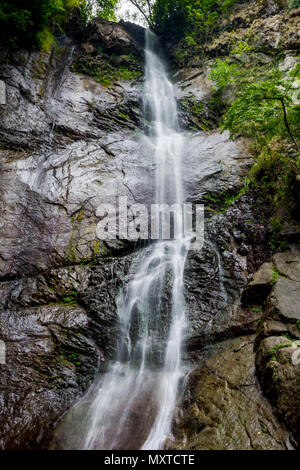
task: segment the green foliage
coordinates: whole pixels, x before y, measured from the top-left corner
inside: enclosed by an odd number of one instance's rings
[[[180,41],[176,53],[179,64],[184,65],[187,61],[189,57],[195,53],[201,53],[201,45],[217,31],[220,18],[228,15],[232,7],[238,0],[156,0],[153,9],[153,16],[152,21],[154,29],[160,34],[170,34],[170,30],[174,38]]]
[[[162,35],[166,34],[171,35],[178,40],[182,38],[182,42],[179,48],[179,56],[186,47],[196,50],[216,26],[219,20],[220,16],[228,14],[232,7],[238,0],[129,0],[135,7],[145,20],[157,33]]]
[[[260,307],[256,307],[252,308],[252,310],[254,313],[258,313],[262,312],[262,308]]]
[[[54,41],[53,34],[56,28],[66,20],[74,8],[80,8],[83,17],[86,21],[93,15],[99,15],[108,19],[115,19],[114,12],[119,0],[12,0],[8,1],[4,0],[0,0],[0,42],[13,47],[38,47],[47,52],[51,47]]]
[[[52,32],[47,27],[42,30],[42,31],[37,33],[37,40],[40,46],[40,50],[43,52],[48,52],[52,49],[51,48],[55,41]]]
[[[119,3],[119,0],[80,0],[79,5],[81,16],[84,23],[87,24],[93,17],[98,16],[112,21],[116,21],[116,9]]]
[[[214,127],[213,123],[209,117],[206,107],[203,102],[197,100],[189,96],[190,97],[184,97],[181,101],[181,105],[182,109],[188,113],[191,122],[190,129],[197,130],[202,129],[200,130],[208,131]]]
[[[78,293],[76,291],[72,291],[69,295],[66,296],[61,299],[61,303],[65,305],[76,305],[77,303]]]
[[[236,97],[233,103],[224,111],[221,129],[228,129],[235,136],[247,137],[252,139],[251,150],[256,159],[250,173],[252,182],[259,185],[265,195],[269,200],[278,204],[290,198],[290,207],[296,212],[296,200],[292,197],[295,185],[295,178],[300,169],[299,148],[300,116],[300,106],[295,100],[295,89],[293,85],[294,80],[299,74],[299,64],[286,78],[276,67],[270,70],[261,71],[254,66],[246,67],[242,65],[230,63],[228,59],[216,61],[216,65],[211,70],[210,78],[214,80],[216,84],[215,96],[220,95],[226,85],[233,83]],[[251,54],[251,46],[242,46]]]
[[[278,279],[279,275],[279,273],[276,267],[274,266],[273,265],[272,276],[272,284],[275,285]]]
[[[284,121],[284,112],[285,108],[292,109],[288,107],[292,104],[290,81],[282,80],[278,71],[274,70],[273,79],[257,81],[246,84],[240,91],[237,98],[230,108],[225,117],[223,127],[230,130],[234,135],[242,135],[246,137],[256,137],[261,134],[266,135],[270,139],[279,134],[286,137],[290,137]]]
[[[288,8],[289,10],[294,9],[300,7],[300,0],[290,0],[288,4]]]
[[[214,209],[218,213],[222,213],[226,211],[229,207],[243,195],[248,191],[249,187],[250,179],[246,178],[243,186],[237,193],[233,194],[232,192],[224,191],[216,195],[210,194],[205,195],[205,199],[212,203]]]
[[[270,360],[275,361],[277,360],[276,353],[278,350],[289,347],[291,345],[289,344],[284,343],[280,344],[271,348],[269,352]]]
[[[230,63],[228,58],[227,60],[216,59],[216,63],[215,67],[212,67],[209,74],[209,78],[216,84],[217,89],[222,89],[227,85],[234,82],[238,74],[237,65],[234,63]]]

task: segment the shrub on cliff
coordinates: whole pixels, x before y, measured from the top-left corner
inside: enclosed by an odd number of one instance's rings
[[[234,83],[236,98],[224,113],[222,128],[227,129],[235,136],[247,137],[252,139],[252,152],[255,157],[255,161],[251,171],[252,181],[258,184],[263,190],[265,197],[270,198],[273,202],[278,203],[289,200],[291,209],[297,210],[296,198],[294,198],[296,178],[300,170],[300,139],[300,106],[294,86],[295,81],[299,76],[299,63],[287,76],[276,67],[272,69],[260,70],[254,66],[247,68],[232,62],[232,58],[223,60],[217,59],[215,66],[211,69],[210,78],[215,82],[216,92],[219,96],[227,85]]]

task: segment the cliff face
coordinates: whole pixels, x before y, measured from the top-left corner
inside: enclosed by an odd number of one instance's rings
[[[0,230],[0,339],[6,343],[6,364],[0,364],[0,407],[3,423],[0,433],[1,448],[37,448],[47,445],[47,436],[59,418],[86,390],[114,353],[118,323],[117,307],[119,294],[134,270],[135,251],[140,247],[123,241],[102,242],[96,238],[97,208],[102,203],[114,203],[117,196],[127,196],[129,206],[134,202],[149,204],[153,198],[154,168],[150,167],[142,143],[143,48],[141,29],[127,24],[117,25],[98,19],[86,29],[73,31],[73,39],[61,37],[59,46],[50,53],[1,50],[0,80],[6,84],[6,104],[0,105],[1,125],[0,163],[1,167],[0,200],[2,216]],[[230,448],[287,448],[289,444],[285,426],[278,423],[272,407],[262,394],[254,372],[253,337],[262,314],[261,300],[240,301],[251,276],[270,255],[268,244],[269,231],[263,204],[259,204],[254,191],[235,199],[252,164],[246,142],[241,139],[233,143],[227,131],[221,134],[215,128],[217,110],[211,108],[207,100],[213,86],[206,76],[206,64],[202,70],[182,70],[177,88],[181,122],[189,134],[184,159],[184,178],[187,200],[196,203],[211,202],[207,210],[205,247],[201,252],[191,252],[186,268],[185,278],[187,306],[190,328],[186,344],[186,362],[205,369],[205,386],[195,373],[188,391],[191,400],[197,400],[198,412],[183,400],[184,424],[178,420],[175,446],[189,448],[210,448],[208,428],[212,426],[218,433],[218,423],[228,422],[223,428],[234,427],[233,436],[227,436]],[[226,406],[215,404],[220,412],[209,411],[210,422],[203,421],[203,411],[210,396],[213,379],[217,375],[220,382],[218,401],[228,400]],[[191,111],[191,99],[202,104],[201,119]],[[267,429],[270,436],[265,442],[258,444],[259,427]],[[241,356],[243,374],[236,380],[236,368]],[[260,377],[265,377],[263,359],[257,359]],[[222,360],[232,365],[219,377]],[[252,407],[246,406],[254,389],[255,401]],[[227,415],[231,405],[236,412],[236,420]],[[249,431],[250,417],[257,412],[255,423]],[[242,388],[249,386],[249,391],[242,402]],[[227,448],[222,439],[214,445],[218,448]],[[209,122],[209,130],[203,131],[203,119]],[[233,197],[232,205],[225,203],[225,197]],[[230,394],[227,389],[228,383],[233,384]],[[293,419],[293,431],[299,421]],[[191,429],[186,423],[197,423]]]
[[[290,215],[287,203],[280,206],[270,205],[263,193],[255,194],[253,205],[249,192],[227,208],[221,218],[224,227],[234,230],[230,240],[230,252],[245,259],[244,269],[249,282],[243,291],[234,313],[229,306],[214,317],[211,327],[196,339],[194,345],[214,343],[213,349],[207,347],[201,350],[205,358],[205,350],[209,349],[209,359],[204,359],[191,375],[176,426],[177,448],[198,449],[275,448],[299,446],[299,410],[300,399],[299,340],[299,320],[300,316],[299,275],[299,227]],[[230,16],[219,23],[212,39],[203,44],[200,52],[189,53],[181,44],[172,47],[172,55],[180,69],[177,75],[181,106],[190,110],[190,125],[204,129],[209,126],[237,99],[238,84],[228,84],[217,95],[213,90],[209,72],[218,59],[237,64],[244,71],[240,80],[250,83],[259,74],[267,77],[271,70],[278,68],[287,79],[297,65],[300,44],[299,27],[299,8],[289,11],[279,2],[259,2],[236,4]],[[248,410],[256,408],[256,400],[262,391],[270,401],[280,421],[292,432],[290,436],[273,431],[281,426],[268,416],[268,405],[260,403],[259,407],[264,410],[264,426],[257,410],[252,412],[252,420],[248,422]],[[240,235],[241,217],[239,211],[246,200],[248,213],[254,214],[255,226],[252,233],[254,237],[250,243],[245,238],[245,228]],[[228,271],[226,264],[226,249],[220,240],[228,240],[224,231],[218,240],[224,274],[226,293],[230,295],[229,277],[233,280],[236,293],[237,283],[232,270]],[[224,202],[220,188],[210,188],[210,197],[200,194],[209,206],[220,211]],[[294,91],[292,99],[299,104],[299,79],[291,84]],[[273,220],[281,220],[275,233],[271,226]],[[263,224],[259,225],[257,214],[264,212]],[[241,336],[231,341],[224,342],[225,337]],[[225,351],[218,352],[220,338]],[[250,271],[261,265],[260,269],[252,276]],[[210,222],[217,220],[215,215],[207,224],[209,234]],[[242,336],[246,333],[256,332],[256,336]],[[215,232],[211,239],[216,240],[220,232]],[[294,216],[299,217],[299,204]],[[204,302],[211,313],[211,304]],[[205,290],[203,281],[200,297]],[[254,228],[253,221],[245,221]],[[194,312],[205,310],[202,306]],[[290,195],[295,190],[290,186]],[[186,65],[180,68],[182,60]],[[276,248],[284,252],[276,253]],[[257,264],[251,265],[253,258]]]

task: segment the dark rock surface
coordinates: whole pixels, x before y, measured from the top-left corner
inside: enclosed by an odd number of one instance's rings
[[[188,383],[181,407],[178,411],[175,427],[175,443],[171,444],[172,448],[190,450],[253,450],[286,449],[291,447],[288,434],[284,426],[280,425],[268,400],[263,396],[257,379],[255,375],[255,356],[253,352],[254,336],[246,336],[227,342],[221,351],[215,346],[215,353],[199,367],[194,369],[188,377]]]
[[[3,305],[0,311],[0,323],[1,339],[6,345],[6,364],[0,365],[0,401],[1,423],[0,446],[7,449],[38,448],[40,440],[51,424],[55,423],[77,398],[81,396],[94,379],[99,370],[103,370],[105,358],[112,356],[116,344],[117,322],[117,299],[129,270],[131,255],[100,261],[89,266],[78,266],[51,270],[32,278],[26,278],[0,283]]]
[[[300,264],[299,247],[293,245],[288,252],[278,253],[273,256],[274,265],[279,272],[288,275],[288,279],[279,275],[273,288],[267,299],[266,306],[257,333],[255,343],[257,372],[264,391],[274,405],[280,418],[292,432],[295,444],[299,446],[300,440],[300,358],[300,283],[299,270]]]
[[[96,237],[97,207],[104,202],[115,205],[117,196],[127,196],[129,206],[134,202],[150,204],[153,200],[155,163],[142,132],[142,80],[116,82],[107,87],[88,76],[72,73],[72,64],[82,53],[95,57],[95,46],[100,42],[105,53],[141,53],[141,31],[125,24],[121,25],[95,20],[85,32],[75,36],[79,44],[65,38],[59,50],[43,53],[23,51],[3,52],[4,61],[0,64],[0,79],[6,83],[7,105],[0,105],[0,201],[1,213],[0,236],[0,338],[7,345],[7,362],[0,365],[1,448],[18,449],[44,447],[47,433],[65,411],[81,396],[114,353],[118,321],[118,298],[129,277],[134,273],[137,246],[122,241],[102,242]],[[225,208],[224,196],[237,195],[251,164],[245,141],[232,142],[228,133],[210,132],[187,132],[184,159],[184,181],[187,201],[206,204],[206,242],[202,252],[191,252],[187,261],[185,278],[187,307],[190,328],[186,342],[189,359],[199,363],[203,347],[214,342],[255,332],[260,313],[249,306],[241,304],[241,295],[252,275],[268,258],[267,232],[256,194],[247,193]],[[253,371],[252,339],[242,338],[223,357],[222,352],[211,360],[218,372],[227,358],[233,369],[224,380],[220,378],[219,401],[226,399],[233,408],[235,426],[227,448],[254,448],[264,445],[255,433],[266,431],[265,448],[286,448],[286,431],[277,422],[267,401],[261,395]],[[206,77],[189,78],[186,93],[193,93],[199,102],[209,95],[211,86]],[[223,418],[225,435],[234,424],[228,409],[210,415],[213,440]],[[291,259],[274,258],[278,271],[294,280],[290,269],[296,255],[294,251]],[[189,447],[211,445],[206,438],[194,439],[191,433]],[[295,327],[295,318],[283,322],[288,332]],[[207,368],[205,378],[208,384],[216,378]],[[215,441],[216,448],[225,448],[219,437]],[[184,98],[184,92],[178,88],[178,99]],[[251,392],[256,399],[249,406]],[[253,426],[248,423],[257,412]],[[208,385],[206,401],[212,390]],[[235,384],[227,391],[226,383]],[[245,411],[239,409],[239,399]]]
[[[89,24],[83,34],[83,38],[87,38],[89,42],[98,43],[109,53],[126,54],[137,54],[143,56],[144,46],[144,28],[140,27],[129,22],[121,22],[117,24],[102,18],[94,18]]]

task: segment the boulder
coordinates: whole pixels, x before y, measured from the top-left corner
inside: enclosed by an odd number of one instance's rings
[[[300,341],[291,340],[284,336],[272,336],[262,340],[258,349],[255,359],[258,376],[265,394],[275,406],[277,413],[281,420],[292,431],[296,446],[300,446]]]
[[[268,400],[263,396],[258,382],[255,375],[255,369],[253,347],[254,336],[246,336],[228,342],[222,346],[223,350],[214,353],[202,366],[198,367],[189,375],[188,382],[182,405],[178,411],[175,428],[175,444],[171,448],[189,450],[270,450],[291,448],[287,432],[284,425],[279,423]]]
[[[300,249],[299,245],[291,245],[290,250],[286,252],[276,253],[272,259],[276,267],[278,272],[282,275],[294,281],[300,281]]]
[[[273,264],[269,262],[265,262],[260,268],[254,275],[252,281],[248,284],[247,288],[243,291],[242,300],[244,304],[248,303],[253,305],[254,304],[262,304],[268,295],[271,290],[272,286],[273,278]]]
[[[300,445],[300,317],[300,287],[299,264],[299,252],[297,246],[291,246],[290,251],[273,255],[273,260],[279,272],[290,277],[290,279],[279,277],[267,300],[266,308],[257,332],[255,343],[257,373],[264,392],[274,405],[280,418],[292,432],[295,440],[295,445]]]
[[[266,309],[266,316],[271,317],[274,319],[279,320],[290,323],[295,323],[300,320],[300,282],[294,281],[289,280],[284,278],[279,278],[274,287],[268,299]]]
[[[10,310],[0,313],[0,335],[6,346],[6,364],[0,364],[0,410],[1,416],[0,449],[36,449],[40,438],[49,428],[87,388],[91,383],[98,369],[98,364],[102,354],[94,342],[90,339],[88,329],[88,317],[84,309],[77,304],[73,305],[65,305],[57,304],[23,310]]]
[[[140,30],[138,34],[131,28],[125,25],[127,23],[117,23],[101,18],[94,18],[88,25],[84,33],[84,37],[90,42],[102,47],[104,51],[108,53],[127,54],[132,54],[140,56],[143,56],[143,49],[144,43],[140,42],[142,34]]]

